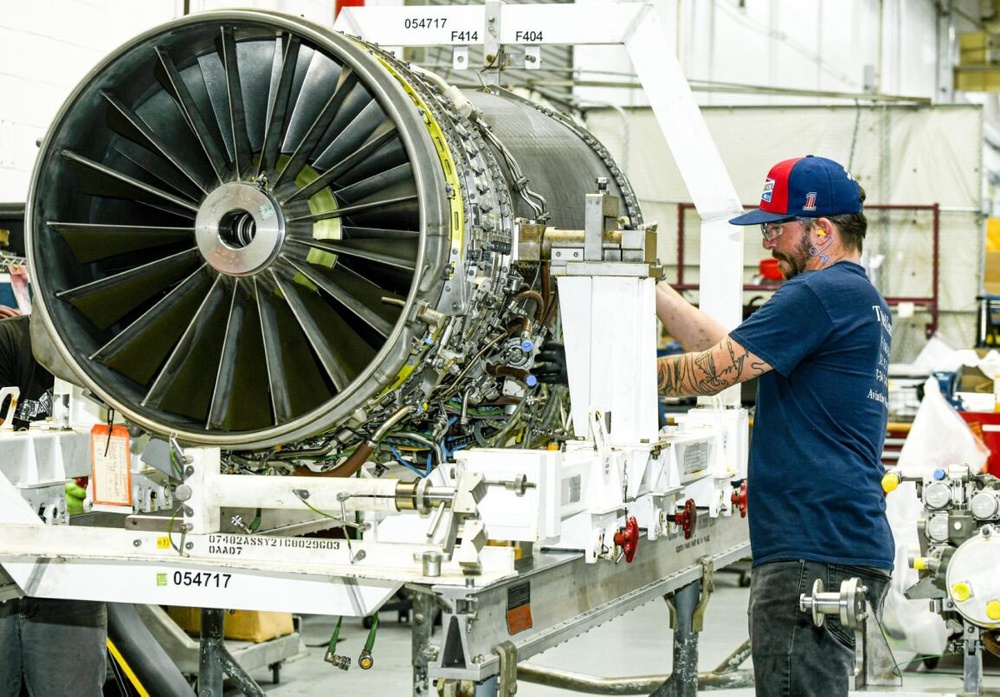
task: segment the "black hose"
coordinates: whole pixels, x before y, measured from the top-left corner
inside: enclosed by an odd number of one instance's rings
[[[108,617],[108,635],[126,662],[141,682],[144,689],[151,695],[168,695],[180,697],[196,697],[194,692],[183,675],[163,648],[154,638],[132,604],[107,603]]]

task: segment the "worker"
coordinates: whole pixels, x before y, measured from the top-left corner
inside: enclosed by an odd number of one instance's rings
[[[808,156],[779,162],[768,173],[758,208],[730,220],[733,225],[760,225],[764,244],[786,279],[769,300],[731,332],[683,298],[664,281],[656,285],[657,316],[688,353],[657,359],[659,389],[668,396],[712,395],[757,376],[758,384],[748,472],[748,510],[752,558],[749,627],[757,695],[846,695],[855,660],[853,632],[832,616],[819,628],[798,607],[801,594],[811,595],[814,581],[820,579],[826,589],[838,591],[844,579],[860,577],[871,605],[879,613],[894,561],[894,544],[880,484],[884,471],[880,459],[888,419],[887,380],[891,334],[891,313],[860,263],[867,222],[863,211],[864,191],[843,166],[823,157]]]
[[[104,602],[25,597],[0,603],[0,697],[15,697],[21,694],[22,684],[33,697],[64,695],[87,697],[102,695],[106,676],[107,609]],[[15,429],[26,428],[29,422],[51,416],[53,376],[34,360],[31,348],[29,316],[0,320],[0,386],[18,386],[21,394],[13,417]]]

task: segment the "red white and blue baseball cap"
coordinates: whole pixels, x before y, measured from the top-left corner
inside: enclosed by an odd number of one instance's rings
[[[809,155],[804,157],[785,160],[773,166],[767,176],[758,209],[747,212],[730,220],[733,225],[750,225],[783,221],[798,217],[815,218],[862,212],[860,187],[843,165],[826,158]]]

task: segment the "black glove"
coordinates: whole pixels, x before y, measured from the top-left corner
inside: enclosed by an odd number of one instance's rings
[[[540,383],[553,384],[568,384],[568,379],[565,350],[563,344],[552,342],[546,342],[535,356],[535,361],[531,371]]]

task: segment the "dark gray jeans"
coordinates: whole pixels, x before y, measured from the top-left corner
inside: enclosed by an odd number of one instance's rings
[[[835,697],[848,695],[848,681],[855,664],[853,630],[843,627],[836,615],[827,615],[823,627],[813,627],[810,613],[799,611],[800,594],[811,596],[814,579],[821,578],[826,591],[839,591],[841,581],[857,576],[866,588],[869,602],[879,616],[891,573],[882,569],[839,565],[798,560],[766,563],[752,568],[749,613],[749,627],[757,697]]]
[[[23,597],[0,604],[0,697],[15,697],[20,694],[22,679],[32,697],[58,697],[66,695],[89,697],[102,695],[106,674],[107,611],[105,603],[101,602]]]

